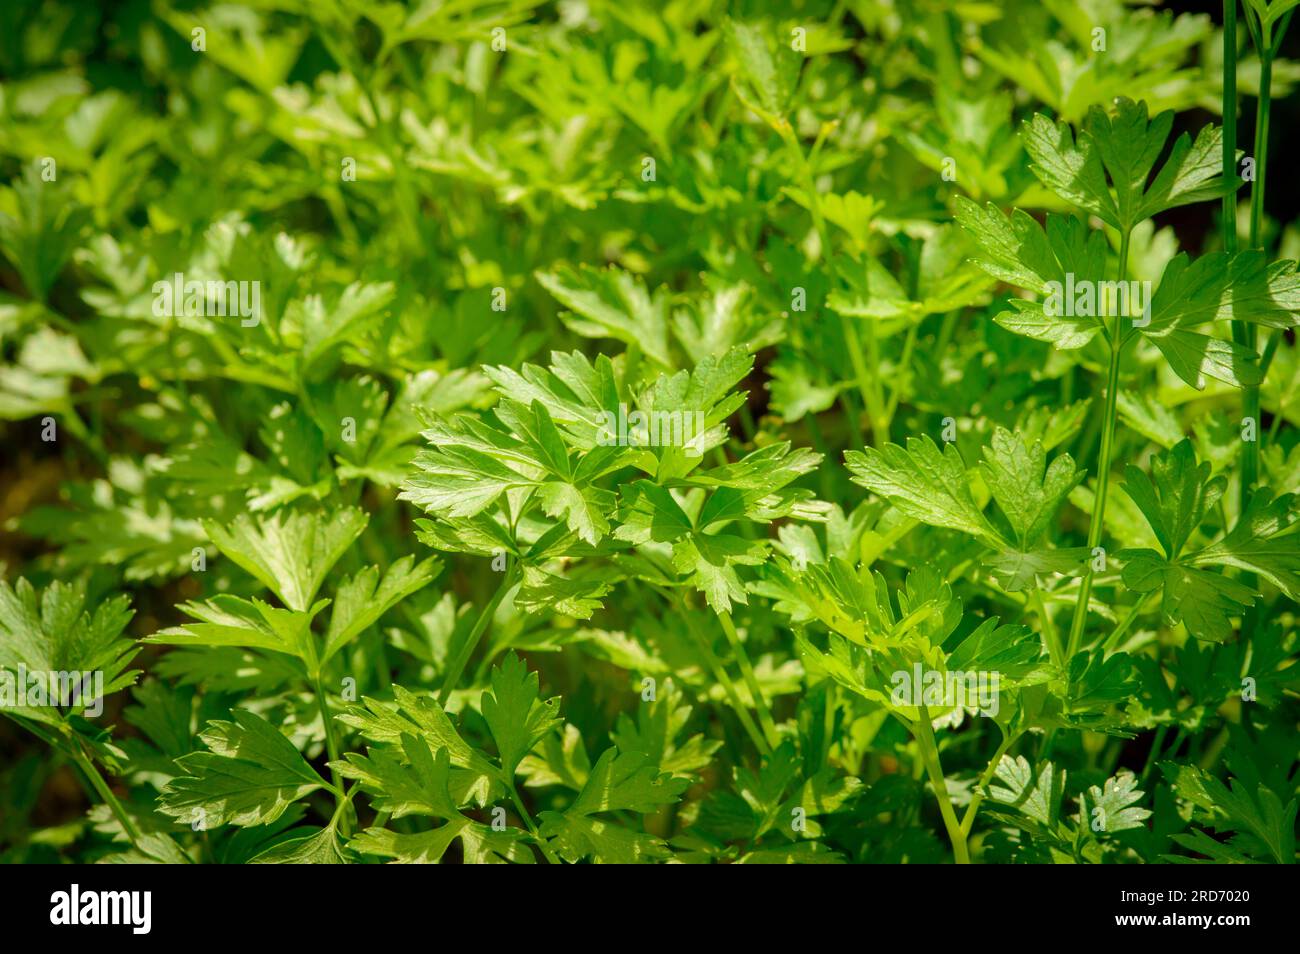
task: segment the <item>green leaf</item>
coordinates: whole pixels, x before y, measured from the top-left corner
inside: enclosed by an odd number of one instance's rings
[[[1114,227],[1119,228],[1120,211],[1109,189],[1100,149],[1085,125],[1077,138],[1067,122],[1054,122],[1044,114],[1037,113],[1024,123],[1022,139],[1032,162],[1030,168],[1046,186],[1074,205],[1095,215]],[[1130,182],[1125,178],[1120,184],[1128,186]],[[1102,111],[1101,122],[1105,123],[1105,115]]]
[[[728,19],[723,27],[729,49],[739,65],[739,73],[753,93],[759,107],[772,119],[785,117],[797,79],[797,58],[785,44],[774,41],[760,25]]]
[[[354,282],[343,290],[336,303],[327,308],[320,296],[311,296],[301,302],[301,320],[303,339],[303,362],[305,370],[310,368],[330,350],[348,340],[360,337],[375,325],[395,296],[395,286],[391,282],[368,284]]]
[[[1123,771],[1104,782],[1103,787],[1091,786],[1080,797],[1081,822],[1094,831],[1111,833],[1144,827],[1144,823],[1152,814],[1151,810],[1137,806],[1145,797],[1144,792],[1137,788],[1138,780],[1131,772]]]
[[[1127,653],[1115,653],[1108,656],[1100,646],[1090,651],[1081,652],[1069,659],[1066,701],[1071,712],[1084,712],[1102,709],[1131,701],[1137,684],[1137,678],[1132,659]]]
[[[1222,496],[1226,488],[1226,480],[1222,477],[1212,478],[1210,464],[1197,462],[1191,441],[1184,439],[1171,449],[1155,456],[1151,462],[1151,477],[1133,464],[1126,465],[1124,490],[1145,515],[1169,560],[1176,560],[1190,537]]]
[[[1185,623],[1189,633],[1198,638],[1221,642],[1228,640],[1233,634],[1232,617],[1254,603],[1255,593],[1251,587],[1211,572],[1180,563],[1171,563],[1151,550],[1122,550],[1118,556],[1126,561],[1122,573],[1124,584],[1139,593],[1146,594],[1162,590],[1162,615],[1170,624]]]
[[[547,515],[563,519],[568,527],[582,539],[594,546],[609,532],[610,526],[607,517],[616,503],[616,494],[606,490],[589,486],[581,488],[571,483],[551,481],[540,485],[537,491],[538,499]]]
[[[183,822],[204,829],[227,824],[242,826],[267,824],[275,821],[295,802],[328,784],[315,772],[289,740],[264,719],[246,710],[233,710],[233,722],[212,721],[200,735],[211,751],[193,753],[176,760],[184,774],[168,782],[160,798],[160,810]]]
[[[424,741],[432,751],[447,751],[451,763],[450,790],[458,805],[472,800],[479,805],[486,805],[500,791],[505,780],[500,769],[483,753],[466,742],[444,710],[431,697],[415,694],[401,686],[394,685],[392,702],[363,696],[363,705],[353,705],[337,719],[360,732],[366,739],[390,746],[403,746],[404,736],[414,736]]]
[[[1171,208],[1217,198],[1236,187],[1222,181],[1222,134],[1215,126],[1203,127],[1194,143],[1186,132],[1177,138],[1160,172],[1151,181],[1151,173],[1162,152],[1173,124],[1174,113],[1168,109],[1149,121],[1146,103],[1118,97],[1113,113],[1097,105],[1091,107],[1076,138],[1066,123],[1055,123],[1038,113],[1025,124],[1024,145],[1032,160],[1031,169],[1049,189],[1125,234],[1143,220]]]
[[[505,777],[512,778],[520,762],[538,742],[563,722],[558,717],[559,697],[543,701],[539,697],[539,678],[536,672],[529,672],[524,663],[513,652],[506,655],[499,666],[493,668],[490,679],[491,689],[482,694],[480,708],[495,742]]]
[[[1295,327],[1300,309],[1300,278],[1294,262],[1279,262],[1269,265],[1262,251],[1250,250],[1231,255],[1213,251],[1191,262],[1184,252],[1171,259],[1151,300],[1149,322],[1133,327],[1159,347],[1179,377],[1201,390],[1207,376],[1237,386],[1258,384],[1260,379],[1256,355],[1241,345],[1188,330],[1223,318],[1275,328]]]
[[[368,516],[357,508],[343,508],[327,514],[316,512],[283,512],[257,519],[242,514],[227,526],[205,520],[204,527],[212,541],[228,557],[278,595],[291,610],[304,611],[309,609],[326,575],[366,527]]]
[[[121,594],[100,602],[91,612],[84,583],[52,582],[40,595],[28,581],[20,577],[13,587],[0,579],[0,710],[55,726],[75,714],[102,709],[102,698],[134,683],[139,671],[126,669],[139,650],[122,633],[132,616],[129,597]],[[47,696],[43,704],[29,692],[30,676],[38,674],[52,682],[44,682]],[[28,674],[27,685],[19,686],[19,666]],[[61,697],[58,701],[49,697],[50,691]]]
[[[148,643],[188,646],[229,646],[261,649],[291,655],[310,664],[317,656],[316,637],[310,629],[313,618],[324,608],[328,601],[318,601],[306,613],[272,606],[256,598],[249,600],[221,594],[203,603],[183,603],[177,608],[197,621],[167,628],[143,640]]]
[[[994,672],[998,674],[999,684],[1005,686],[1034,681],[1046,672],[1041,640],[1033,630],[1025,626],[1000,624],[997,619],[986,619],[958,644],[948,656],[946,664],[949,671],[972,672]]]
[[[1210,827],[1221,832],[1235,832],[1231,845],[1240,861],[1243,854],[1271,863],[1294,864],[1296,846],[1295,824],[1298,802],[1294,796],[1284,805],[1281,798],[1268,787],[1260,786],[1254,790],[1239,779],[1233,779],[1229,787],[1197,766],[1162,763],[1162,768],[1178,795],[1206,813]],[[1204,852],[1205,839],[1174,836],[1180,844]]]
[[[1060,823],[1066,771],[1057,769],[1050,761],[1044,762],[1036,774],[1028,761],[1022,756],[1013,757],[1004,755],[995,770],[995,780],[1001,784],[990,784],[987,793],[992,802],[1007,809],[1014,809],[1031,823],[1048,832],[1054,832]]]
[[[991,494],[1011,526],[1015,540],[1022,549],[1030,548],[1042,540],[1061,505],[1084,477],[1084,472],[1076,468],[1070,454],[1059,454],[1047,465],[1045,449],[1039,441],[1029,447],[1017,436],[1000,427],[995,429],[990,444],[983,449],[984,460],[979,469]]]
[[[638,751],[647,753],[661,772],[694,777],[711,762],[713,753],[722,746],[722,742],[696,734],[683,741],[678,738],[690,719],[692,707],[683,703],[683,694],[670,678],[657,687],[655,698],[649,703],[637,707],[635,721],[624,712],[619,715],[612,737],[618,751]]]
[[[1000,541],[1000,537],[975,503],[967,480],[965,464],[955,446],[947,442],[942,452],[928,436],[907,439],[907,450],[890,443],[880,449],[868,448],[864,451],[846,451],[845,461],[855,483],[885,498],[906,515],[927,524],[958,530],[994,544]]]
[[[563,812],[545,811],[540,816],[542,835],[550,840],[561,857],[572,863],[589,857],[598,862],[619,864],[640,863],[670,857],[670,851],[661,839],[627,827],[611,819],[594,816],[626,811],[644,813],[655,811],[659,806],[676,802],[689,784],[689,780],[660,773],[645,752],[619,752],[611,748],[604,751],[592,769],[586,783],[571,806]]]
[[[418,452],[412,463],[416,471],[403,484],[399,499],[410,501],[423,510],[444,520],[475,516],[489,508],[508,490],[534,485],[543,475],[543,469],[524,443],[500,429],[467,415],[460,415],[451,420],[434,419],[422,434],[432,447]]]
[[[361,853],[390,857],[405,863],[436,863],[441,859],[452,842],[460,838],[466,863],[533,862],[533,856],[521,842],[524,833],[517,831],[497,831],[462,814],[451,794],[449,786],[451,758],[445,747],[433,753],[424,739],[404,734],[402,741],[403,760],[384,750],[373,750],[369,760],[350,752],[347,763],[338,766],[376,796],[375,804],[382,811],[392,812],[394,819],[417,814],[447,821],[447,825],[419,834],[396,833],[380,827],[371,827],[348,842],[350,848]]]
[[[1300,0],[1246,0],[1249,4],[1258,14],[1264,26],[1268,27],[1280,20],[1284,15],[1300,5]]]
[[[661,367],[673,368],[668,342],[668,311],[669,297],[666,289],[658,289],[651,295],[640,280],[622,269],[611,267],[602,271],[584,265],[577,269],[561,267],[553,271],[536,273],[537,282],[571,312],[560,315],[566,324],[577,333],[590,338],[612,338],[640,348]]]
[[[522,584],[514,598],[515,606],[528,613],[554,612],[578,619],[589,619],[594,612],[602,608],[604,597],[613,589],[614,579],[603,579],[600,575],[585,575],[577,578],[552,574],[533,566],[524,566]]]
[[[1297,539],[1297,532],[1300,528],[1300,499],[1290,493],[1273,498],[1268,489],[1261,489],[1254,494],[1233,530],[1221,539],[1192,556],[1189,561],[1196,566],[1228,566],[1254,573],[1269,581],[1293,601],[1300,600],[1300,543]]]
[[[249,863],[254,864],[345,864],[352,863],[340,841],[337,822],[333,822],[328,826],[318,829],[293,829],[289,837],[255,856]]]
[[[610,359],[602,354],[592,363],[583,353],[552,351],[550,368],[524,363],[519,371],[506,367],[485,367],[484,372],[494,383],[498,394],[529,405],[538,401],[545,407],[550,417],[580,447],[587,449],[597,446],[601,430],[610,418],[617,419],[622,396],[619,378]]]
[[[1090,554],[1088,547],[1060,548],[1044,548],[1023,549],[1007,548],[985,557],[984,562],[1001,585],[1010,592],[1019,592],[1041,586],[1044,580],[1059,576],[1077,576],[1082,572]]]
[[[394,562],[380,578],[378,567],[365,567],[340,584],[336,590],[321,662],[326,662],[395,605],[432,582],[440,569],[440,562],[435,558],[426,559],[417,564],[412,556],[405,556]]]
[[[1292,541],[1297,530],[1297,501],[1292,494],[1275,497],[1265,488],[1255,493],[1234,528],[1217,541],[1195,552],[1183,552],[1189,539],[1222,496],[1227,485],[1224,477],[1212,477],[1209,463],[1197,463],[1190,440],[1184,440],[1152,460],[1153,480],[1131,464],[1126,470],[1125,490],[1144,513],[1165,553],[1142,549],[1120,550],[1119,558],[1126,561],[1122,574],[1125,584],[1143,594],[1163,589],[1163,613],[1170,622],[1184,622],[1195,637],[1221,642],[1232,636],[1231,617],[1254,603],[1257,594],[1250,586],[1205,569],[1211,567],[1230,567],[1254,573],[1272,583],[1293,599],[1300,595],[1300,555]]]
[[[1015,210],[1009,218],[991,204],[983,209],[969,200],[958,198],[956,212],[958,222],[974,236],[982,254],[975,259],[976,264],[995,277],[1041,296],[1039,300],[1010,299],[1010,309],[997,314],[994,321],[1012,332],[1052,344],[1059,349],[1072,350],[1085,346],[1104,328],[1094,308],[1070,307],[1075,288],[1095,289],[1108,279],[1106,241],[1099,230],[1091,230],[1077,218],[1048,215],[1045,229],[1023,211]]]
[[[523,841],[524,834],[516,829],[498,831],[462,816],[436,829],[414,834],[398,833],[384,828],[372,827],[356,835],[349,843],[349,848],[360,853],[394,859],[392,863],[413,864],[430,864],[439,863],[452,843],[460,839],[463,863],[470,864],[535,863],[535,858]]]
[[[29,294],[39,301],[45,301],[52,286],[81,240],[89,218],[88,212],[74,201],[71,181],[43,181],[36,162],[24,163],[23,179],[12,187],[10,201],[0,201],[0,247],[17,269]]]
[[[376,808],[397,818],[413,815],[424,815],[446,820],[459,818],[459,809],[449,790],[450,754],[446,748],[438,748],[436,756],[423,736],[403,733],[399,746],[371,746],[368,757],[351,752],[347,753],[345,759],[332,765],[343,777],[357,780],[363,789],[372,795]]]

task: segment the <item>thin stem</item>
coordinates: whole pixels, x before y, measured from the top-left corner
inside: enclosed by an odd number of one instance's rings
[[[687,625],[706,664],[724,690],[729,702],[746,732],[761,755],[769,755],[772,749],[764,735],[754,721],[738,692],[737,688],[706,639],[691,622],[689,607],[686,615]]]
[[[1097,489],[1090,522],[1087,547],[1090,554],[1099,546],[1104,527],[1104,516],[1108,490],[1117,414],[1117,397],[1121,356],[1125,339],[1123,324],[1124,316],[1117,314],[1113,333],[1110,337],[1110,355],[1097,477]],[[1092,562],[1084,575],[1072,622],[1066,653],[1066,664],[1080,648],[1087,617],[1087,609],[1093,582]],[[1126,278],[1130,236],[1126,231],[1121,238],[1118,275],[1121,282]]]
[[[943,319],[935,343],[934,353],[941,356],[948,348],[960,319],[960,310],[954,310],[946,314]]]
[[[980,806],[984,798],[983,789],[989,784],[1002,758],[1019,737],[1020,733],[1006,734],[981,776],[975,788],[974,793],[961,822],[961,829],[964,835],[968,836],[973,827]]]
[[[780,740],[770,709],[761,689],[751,662],[733,623],[729,612],[723,611],[717,615],[735,654],[744,679],[755,706],[764,735],[771,748],[775,748]]]
[[[1290,11],[1280,23],[1275,45],[1270,27],[1261,21],[1252,33],[1260,60],[1259,86],[1254,140],[1255,178],[1252,184],[1249,241],[1253,249],[1263,249],[1262,231],[1266,186],[1273,61],[1290,22]],[[1252,421],[1254,440],[1245,442],[1242,458],[1242,470],[1239,489],[1240,511],[1244,513],[1259,477],[1259,463],[1264,435],[1260,427],[1261,410],[1260,383],[1256,382],[1243,388],[1242,418]],[[1249,640],[1255,630],[1257,615],[1253,605],[1242,615],[1242,638]],[[1258,332],[1255,324],[1246,324],[1242,331],[1242,343],[1253,352],[1258,351]],[[1266,357],[1261,363],[1261,382],[1276,350],[1278,337],[1276,330],[1266,348]],[[1252,588],[1255,582],[1254,573],[1244,573],[1241,581]],[[1248,24],[1253,22],[1247,10]]]
[[[1236,166],[1237,98],[1237,0],[1223,0],[1224,29],[1223,34],[1223,91],[1222,95],[1223,139],[1222,164],[1224,182],[1235,183],[1237,179]],[[1236,189],[1222,196],[1222,238],[1225,250],[1229,253],[1235,253],[1237,246],[1236,211]]]
[[[820,260],[828,260],[832,254],[832,239],[823,212],[811,164],[804,152],[791,125],[782,119],[777,129],[796,165],[801,186],[807,199],[808,207],[818,239]],[[868,369],[863,360],[863,349],[854,319],[841,316],[841,323],[854,371],[855,381],[871,419],[873,446],[879,446],[884,414],[882,395],[877,387],[873,387]],[[819,147],[830,127],[823,125],[814,150]],[[868,326],[869,345],[875,351],[874,326]],[[872,363],[879,369],[878,354],[872,354]]]
[[[1157,729],[1140,775],[1140,782],[1144,785],[1150,775],[1152,769],[1155,765],[1169,728],[1169,724],[1162,724]]]
[[[1047,609],[1040,590],[1036,587],[1031,587],[1029,603],[1039,618],[1041,629],[1041,634],[1054,666],[1063,669],[1065,664],[1060,636],[1059,632]]]
[[[862,414],[858,409],[852,392],[842,389],[839,396],[839,402],[841,410],[847,423],[845,441],[849,440],[852,434],[856,433],[858,445],[865,445],[866,441],[862,425]]]
[[[742,725],[760,753],[764,755],[770,754],[771,749],[743,702],[736,687],[717,656],[713,651],[710,642],[695,624],[694,617],[687,597],[683,596],[684,613],[683,618],[694,643],[706,667],[713,673],[714,677],[723,688],[728,700]],[[670,594],[661,590],[661,594],[667,599],[672,600]]]
[[[820,766],[826,767],[830,766],[830,756],[834,738],[834,728],[837,704],[836,699],[836,684],[833,680],[827,679],[824,688],[823,735]]]
[[[1271,333],[1264,350],[1263,355],[1260,361],[1260,377],[1262,381],[1266,376],[1280,344],[1284,331],[1282,328],[1274,328]]]
[[[1116,626],[1104,643],[1104,653],[1109,654],[1115,651],[1120,640],[1140,613],[1144,610],[1145,599],[1140,598],[1129,610],[1125,616]]]
[[[540,832],[530,814],[525,806],[513,780],[509,781],[509,789],[512,800],[527,828],[549,864],[560,864],[560,859],[554,854],[546,840],[541,836]]]
[[[1287,11],[1280,20],[1277,27],[1277,32],[1272,41],[1270,49],[1271,53],[1274,59],[1280,51],[1286,33],[1295,10],[1294,8]]]
[[[1265,193],[1271,96],[1272,52],[1267,47],[1268,38],[1265,33],[1265,41],[1259,50],[1260,60],[1259,96],[1256,121],[1254,151],[1256,164],[1254,180],[1252,184],[1249,242],[1253,249],[1262,249],[1261,231]],[[1243,416],[1255,421],[1255,440],[1246,442],[1243,452],[1240,492],[1243,511],[1258,478],[1260,447],[1259,421],[1260,411],[1260,389],[1258,383],[1245,386],[1243,393]],[[1242,343],[1253,352],[1258,349],[1257,330],[1255,324],[1243,322]]]
[[[913,729],[924,764],[937,798],[942,818],[953,848],[954,859],[957,864],[970,864],[966,834],[957,818],[949,796],[927,707],[923,704],[919,707],[920,717]]]
[[[1227,726],[1224,725],[1204,750],[1199,759],[1198,763],[1201,769],[1210,770],[1218,760],[1223,750],[1230,740],[1230,734]]]
[[[781,120],[777,128],[779,134],[795,161],[801,185],[807,198],[808,206],[819,241],[821,258],[828,258],[832,252],[830,234],[824,218],[811,164],[804,154],[794,130],[788,121]],[[817,147],[829,130],[824,124],[819,135]]]
[[[914,322],[909,328],[905,339],[902,356],[898,366],[900,372],[904,372],[911,367],[911,361],[919,332],[920,322]],[[900,403],[901,393],[900,383],[896,374],[895,382],[890,385],[888,398],[886,402],[885,413],[885,436],[888,440],[889,427]]]
[[[351,827],[344,813],[345,809],[350,809],[354,797],[360,790],[360,782],[354,784],[344,792],[340,791],[340,796],[336,801],[336,810],[330,821],[331,826],[338,822],[340,829]]]
[[[869,369],[863,358],[864,349],[855,320],[841,315],[841,323],[855,376],[855,382],[866,406],[870,422],[873,447],[880,448],[887,439],[887,428],[884,409],[871,380]],[[877,351],[874,326],[868,324],[868,340],[872,350]],[[878,355],[872,355],[878,371],[879,367]]]
[[[874,407],[873,418],[871,422],[873,446],[879,448],[888,442],[890,422],[885,405],[885,396],[881,378],[881,358],[875,322],[869,320],[866,324],[866,350],[869,367],[874,369],[875,375],[871,381],[873,402],[868,407]]]
[[[327,698],[321,674],[317,671],[314,676],[314,687],[319,709],[324,726],[331,781],[336,802],[336,814],[341,810],[346,800],[341,778],[335,764],[341,759],[341,751],[337,734],[330,712]],[[340,819],[340,829],[344,837],[351,834],[350,820],[345,812]]]
[[[1254,141],[1255,177],[1252,183],[1249,241],[1251,248],[1262,248],[1261,231],[1266,182],[1267,150],[1271,104],[1272,55],[1268,51],[1260,50],[1259,92]]]
[[[71,755],[98,795],[108,806],[121,825],[125,833],[136,848],[140,849],[141,832],[111,790],[97,768],[81,749],[78,741],[74,740]]]
[[[439,705],[445,707],[450,696],[460,678],[469,659],[481,639],[503,598],[516,581],[518,574],[517,564],[513,564],[505,573],[501,583],[487,604],[480,613],[471,632],[456,650],[456,654],[448,666],[438,698]]]

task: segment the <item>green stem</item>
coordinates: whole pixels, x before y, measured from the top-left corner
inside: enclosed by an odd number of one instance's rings
[[[855,376],[855,381],[868,412],[873,447],[880,448],[887,439],[888,426],[885,420],[885,411],[876,388],[873,384],[867,364],[863,359],[863,345],[854,319],[841,316],[841,323]],[[879,373],[878,348],[876,342],[874,325],[868,324],[868,341],[872,361]]]
[[[1230,734],[1227,726],[1223,726],[1204,750],[1198,762],[1201,769],[1209,771],[1218,760],[1223,750],[1230,740]]]
[[[895,382],[890,385],[888,398],[885,405],[884,427],[886,439],[901,398],[900,375],[894,375]],[[920,322],[914,322],[909,328],[905,339],[902,356],[898,366],[900,373],[906,373],[911,366],[911,362],[919,331]]]
[[[832,253],[831,234],[825,220],[810,161],[805,154],[791,125],[783,119],[776,128],[795,163],[800,184],[807,198],[808,207],[819,242],[821,260],[828,260]],[[855,380],[871,419],[873,445],[879,447],[882,442],[880,434],[887,431],[884,421],[883,395],[878,387],[873,387],[867,366],[863,360],[863,348],[854,319],[841,316],[841,323],[854,371]],[[874,326],[868,325],[868,336],[872,362],[879,372],[879,359],[876,346]],[[819,146],[827,131],[824,125],[815,149]]]
[[[1267,32],[1265,42],[1259,51],[1260,59],[1259,93],[1255,133],[1254,151],[1256,163],[1255,178],[1252,184],[1249,242],[1253,249],[1262,249],[1262,222],[1265,192],[1271,95],[1272,55],[1267,46]],[[1261,435],[1259,431],[1260,403],[1260,389],[1257,383],[1245,387],[1243,391],[1243,417],[1254,420],[1255,440],[1246,442],[1243,453],[1240,493],[1240,504],[1243,511],[1258,478]],[[1243,322],[1241,333],[1242,343],[1253,352],[1258,349],[1257,328],[1253,323]]]
[[[772,748],[763,733],[755,722],[739,693],[735,684],[711,648],[706,646],[702,650],[706,663],[722,687],[734,712],[759,753],[764,756],[771,755]]]
[[[1059,669],[1064,669],[1065,663],[1059,632],[1047,609],[1040,590],[1035,587],[1030,587],[1030,604],[1039,618],[1042,638],[1047,648],[1053,664]]]
[[[846,422],[846,431],[844,440],[847,445],[856,434],[857,446],[865,446],[866,439],[862,424],[862,413],[858,410],[853,392],[841,390],[839,397],[840,408]]]
[[[946,314],[943,319],[935,343],[934,354],[940,356],[944,354],[952,339],[960,319],[960,310],[955,310]]]
[[[74,740],[71,755],[98,795],[108,806],[121,825],[125,833],[136,848],[140,849],[141,832],[111,790],[97,768],[81,749],[78,741]]]
[[[924,765],[936,794],[942,818],[953,848],[954,859],[957,864],[970,864],[967,846],[966,833],[957,818],[949,796],[927,707],[923,704],[919,707],[920,718],[913,728],[914,736],[918,744]]]
[[[961,829],[964,835],[968,836],[973,827],[980,806],[984,798],[983,789],[989,784],[1002,758],[1019,737],[1020,733],[1005,735],[975,787],[974,793],[961,822]]]
[[[1104,516],[1108,490],[1117,414],[1117,397],[1121,357],[1125,338],[1122,315],[1117,315],[1113,332],[1110,336],[1110,354],[1097,477],[1097,489],[1088,533],[1089,567],[1083,578],[1072,622],[1066,653],[1066,664],[1079,649],[1086,624],[1088,604],[1092,588],[1093,576],[1091,554],[1099,546],[1104,527]],[[1118,277],[1122,282],[1126,278],[1130,236],[1126,231],[1121,237]]]
[[[1266,376],[1269,368],[1275,356],[1285,330],[1281,328],[1274,328],[1271,333],[1264,350],[1260,363],[1260,376],[1261,380]]]
[[[764,735],[773,750],[779,743],[779,736],[770,709],[761,689],[751,662],[735,627],[729,612],[723,611],[717,615],[735,654],[744,679],[755,706]]]
[[[336,814],[341,810],[346,800],[341,777],[334,765],[341,759],[341,750],[336,730],[330,713],[321,673],[316,671],[313,680],[318,706],[324,726],[331,781],[336,802]],[[340,831],[345,837],[351,834],[351,824],[348,816],[345,812],[340,819]]]
[[[1236,161],[1237,102],[1237,0],[1223,0],[1224,31],[1223,36],[1223,83],[1222,106],[1223,128],[1222,175],[1226,183],[1237,182]],[[1237,245],[1236,210],[1236,189],[1222,196],[1222,235],[1225,251],[1235,253]]]
[[[824,768],[829,767],[831,750],[833,745],[836,710],[836,684],[833,679],[827,679],[824,689],[823,732],[820,766]]]
[[[1252,184],[1249,241],[1251,248],[1262,248],[1261,231],[1266,181],[1267,155],[1271,102],[1272,55],[1268,50],[1262,48],[1259,52],[1260,59],[1259,92],[1254,142],[1255,178]]]
[[[525,806],[513,780],[509,784],[510,795],[515,806],[530,833],[549,864],[561,864],[560,859],[554,854],[546,840],[541,836],[540,832],[530,814]]]
[[[505,573],[501,583],[487,604],[480,613],[472,630],[457,649],[454,657],[448,666],[438,698],[439,705],[445,707],[474,650],[481,639],[503,598],[516,581],[518,574],[517,564],[513,564]]]
[[[1129,610],[1125,616],[1116,626],[1104,643],[1104,653],[1109,654],[1115,651],[1120,640],[1137,617],[1143,611],[1146,600],[1140,598]]]
[[[1155,765],[1169,728],[1169,724],[1162,724],[1158,728],[1154,737],[1140,776],[1141,783],[1145,784],[1149,777],[1152,769]]]
[[[723,688],[730,704],[746,732],[761,755],[770,755],[771,747],[742,700],[735,685],[703,634],[692,624],[689,607],[686,614],[687,626],[691,633],[708,669],[713,673],[714,677]]]
[[[830,459],[831,452],[822,432],[815,413],[809,411],[804,418],[810,441],[817,452],[822,455],[823,459]],[[836,493],[834,485],[834,469],[829,467],[818,467],[822,499],[830,500],[835,498]]]
[[[820,258],[827,259],[832,253],[830,234],[823,214],[812,168],[808,158],[804,154],[794,130],[789,122],[782,119],[777,127],[780,136],[795,161],[801,185],[805,192],[808,202],[808,206],[820,244]],[[828,129],[824,125],[818,140],[818,148]]]

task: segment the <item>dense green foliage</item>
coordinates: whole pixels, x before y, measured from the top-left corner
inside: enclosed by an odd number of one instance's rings
[[[15,0],[0,12],[0,423],[4,445],[0,593],[0,858],[191,862],[1295,862],[1300,753],[1296,619],[1300,588],[1300,288],[1300,233],[1264,215],[1269,101],[1287,98],[1298,68],[1280,55],[1295,0],[1245,3],[1225,67],[1261,133],[1249,150],[1250,121],[1223,123],[1224,35],[1208,18],[1111,0],[865,0],[777,3],[279,0],[214,5]],[[18,695],[19,677],[72,671],[102,677],[103,702]]]

